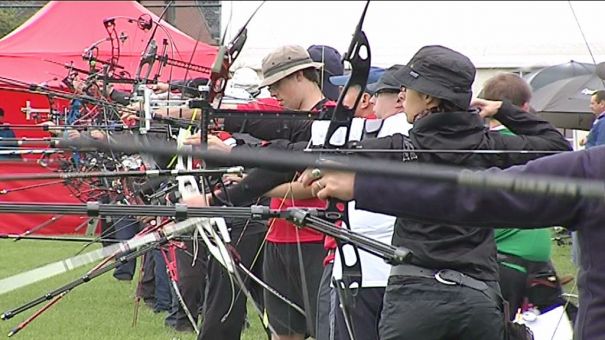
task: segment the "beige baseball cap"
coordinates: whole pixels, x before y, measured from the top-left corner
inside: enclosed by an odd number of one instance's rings
[[[297,71],[311,67],[318,69],[322,67],[324,64],[312,60],[306,49],[298,45],[287,45],[278,48],[263,58],[261,70],[262,71],[263,79],[261,82],[260,87],[268,86],[292,74]]]

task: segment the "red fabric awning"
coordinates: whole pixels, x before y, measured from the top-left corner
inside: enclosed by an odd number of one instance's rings
[[[78,203],[83,204],[75,196],[75,192],[70,191],[60,180],[38,180],[36,181],[18,181],[0,182],[0,202],[41,203],[67,203],[71,204]],[[86,224],[76,232],[75,228],[89,219],[85,216],[42,215],[38,214],[0,214],[0,234],[20,234],[40,226],[39,230],[34,234],[47,234],[52,235],[82,233],[86,232]],[[49,173],[49,170],[36,163],[18,163],[8,164],[3,161],[0,165],[0,175],[20,173]]]
[[[157,21],[158,17],[135,1],[51,1],[21,26],[0,40],[0,76],[11,78],[30,83],[48,82],[50,86],[61,86],[58,82],[51,82],[54,77],[62,78],[68,73],[64,67],[45,60],[49,60],[61,64],[73,62],[75,67],[87,69],[87,64],[82,58],[82,52],[93,44],[109,37],[108,33],[103,23],[105,19],[114,18],[117,35],[127,37],[120,45],[120,58],[118,62],[126,71],[134,76],[142,53],[153,30],[142,31],[137,24],[137,18],[152,18]],[[216,47],[197,41],[166,22],[162,20],[162,25],[156,32],[154,38],[158,46],[158,53],[163,52],[163,40],[168,42],[168,57],[175,59],[209,67],[214,61],[217,51]],[[174,67],[167,66],[160,79],[182,79],[187,71],[188,79],[202,74]],[[107,60],[112,54],[112,47],[108,40],[98,44],[98,59]]]
[[[43,83],[50,87],[65,88],[61,81],[67,74],[67,69],[62,65],[73,62],[74,67],[88,70],[88,63],[81,58],[83,51],[99,41],[97,59],[108,60],[112,54],[112,45],[106,40],[109,36],[104,24],[105,19],[114,18],[117,36],[126,37],[119,43],[120,55],[118,64],[134,78],[142,54],[151,34],[150,30],[144,31],[137,26],[137,19],[153,18],[157,22],[158,17],[135,1],[51,1],[21,26],[0,40],[0,76],[31,84]],[[162,20],[162,27],[156,31],[154,38],[158,46],[158,54],[162,53],[164,40],[168,43],[168,57],[210,68],[217,54],[217,48],[195,40]],[[0,202],[82,203],[76,198],[76,194],[63,184],[53,184],[29,189],[0,194]],[[0,107],[5,110],[5,122],[15,124],[34,124],[34,120],[27,120],[21,110],[29,100],[31,106],[37,108],[49,108],[48,97],[32,93],[8,91],[0,80]],[[22,233],[51,219],[53,215],[13,214],[0,214],[0,233]],[[74,233],[76,227],[85,221],[86,217],[65,216],[54,220],[36,233],[45,234],[57,234]],[[0,161],[0,174],[23,173],[45,173],[51,171],[37,164],[9,164]],[[205,74],[169,66],[165,66],[159,80],[194,78]],[[20,181],[16,182],[0,182],[0,189],[12,189],[51,181]],[[48,133],[38,129],[14,130],[17,137],[48,137]],[[64,100],[54,99],[55,108],[61,110],[69,103]],[[31,160],[37,156],[25,156]],[[86,226],[78,232],[85,232]],[[156,74],[154,68],[151,75]]]

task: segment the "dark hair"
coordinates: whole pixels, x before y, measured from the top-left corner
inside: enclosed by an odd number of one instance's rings
[[[595,96],[597,103],[599,103],[605,100],[605,90],[599,90],[595,92],[594,92],[592,96]]]
[[[439,105],[435,107],[430,108],[423,111],[419,114],[414,117],[414,122],[422,118],[430,115],[434,113],[443,112],[453,112],[464,111],[468,109],[463,109],[459,107],[451,102],[443,99],[438,98],[440,101]]]
[[[0,108],[0,116],[4,116],[4,109],[2,108]]]
[[[310,81],[315,83],[319,86],[321,87],[320,83],[319,74],[318,70],[317,69],[313,67],[309,67],[302,70],[302,73],[305,78]]]
[[[487,80],[479,96],[484,99],[491,100],[502,100],[506,99],[516,106],[521,106],[530,102],[532,91],[528,83],[521,77],[513,73],[501,73]]]
[[[431,109],[427,110],[429,113],[440,112],[453,112],[464,111],[468,110],[468,106],[467,108],[462,108],[450,101],[434,96],[428,95],[430,96],[439,100],[439,105]],[[422,94],[429,95],[424,93]]]
[[[448,100],[440,99],[440,103],[438,107],[441,112],[450,112],[465,111],[469,108],[461,108],[456,105]]]

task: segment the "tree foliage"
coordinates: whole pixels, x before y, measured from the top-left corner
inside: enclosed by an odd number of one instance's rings
[[[0,1],[1,8],[0,9],[0,38],[1,38],[8,34],[18,27],[27,20],[41,8],[44,6],[47,1]]]

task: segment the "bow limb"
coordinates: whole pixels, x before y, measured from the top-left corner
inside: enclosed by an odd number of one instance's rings
[[[361,98],[367,82],[371,65],[371,54],[368,40],[362,29],[363,22],[370,2],[367,1],[347,52],[343,57],[343,61],[348,61],[352,68],[350,77],[339,97],[330,122],[324,143],[324,147],[328,149],[336,149],[345,147],[349,138],[351,126],[356,108]],[[362,271],[358,247],[351,242],[336,239],[337,246],[342,265],[342,279],[333,281],[341,299],[341,306],[351,339],[355,339],[349,312],[349,289],[360,288],[362,284]],[[328,220],[343,227],[350,229],[349,223],[348,202],[332,199],[328,201],[327,212]],[[356,97],[352,106],[347,106],[344,102],[344,97],[350,97],[352,93]],[[353,257],[347,259],[346,255]]]
[[[264,0],[255,10],[251,15],[246,22],[240,29],[236,35],[227,46],[223,45],[227,31],[227,26],[221,40],[221,45],[217,53],[216,58],[211,69],[210,79],[207,85],[207,91],[204,99],[207,105],[207,109],[212,109],[212,105],[217,97],[219,100],[215,109],[220,108],[229,77],[231,67],[240,54],[244,46],[247,39],[247,26],[260,8],[265,4]],[[208,129],[209,121],[208,112],[202,112],[200,127],[200,132],[202,147],[205,148],[208,141]]]
[[[115,19],[110,19],[108,20],[104,20],[104,25],[109,37],[108,38],[110,42],[111,48],[111,55],[109,64],[106,70],[107,77],[108,76],[114,73],[115,68],[118,63],[121,54],[120,47],[119,38],[117,32],[115,23]],[[90,63],[90,67],[94,67],[94,65],[92,58],[89,63]]]
[[[218,95],[222,99],[227,83],[229,76],[229,72],[231,67],[240,54],[247,39],[247,27],[260,8],[264,5],[265,1],[263,1],[255,10],[228,45],[224,46],[222,43],[212,68],[211,78],[209,84],[209,93],[208,100],[211,104]],[[223,40],[225,39],[226,31],[224,33]],[[221,107],[219,101],[217,108]]]

